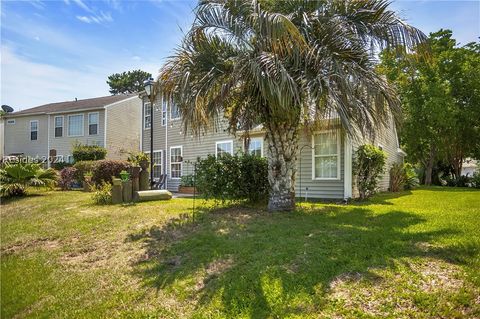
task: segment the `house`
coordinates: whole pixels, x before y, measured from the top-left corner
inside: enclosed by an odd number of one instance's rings
[[[198,137],[183,134],[182,123],[179,111],[175,104],[164,101],[157,97],[152,114],[150,104],[147,98],[141,96],[143,100],[141,148],[145,153],[150,153],[150,133],[153,115],[153,126],[154,176],[157,177],[161,174],[167,174],[166,188],[172,191],[177,191],[181,180],[181,176],[194,173],[194,163],[198,157],[203,158],[210,154],[217,156],[226,153],[232,154],[247,151],[262,156],[266,156],[266,148],[264,138],[265,133],[261,128],[257,128],[250,132],[249,144],[240,136],[234,136],[227,131],[228,124],[226,120],[220,120],[216,126]],[[356,192],[353,184],[352,163],[354,151],[357,146],[366,142],[371,143],[383,149],[388,154],[386,170],[378,186],[383,190],[387,190],[389,186],[389,169],[393,163],[402,162],[405,154],[400,148],[393,118],[384,129],[378,131],[374,139],[367,141],[360,139],[351,140],[336,130],[321,131],[310,134],[302,132],[300,136],[297,163],[296,196],[301,197],[329,199],[339,199],[355,197]],[[249,149],[244,150],[247,144]]]
[[[478,161],[474,159],[470,158],[468,158],[463,161],[461,173],[462,176],[466,176],[471,177],[477,172],[478,168]]]
[[[125,151],[140,150],[140,133],[142,102],[137,95],[115,95],[88,99],[52,103],[16,112],[6,114],[2,120],[4,124],[5,137],[3,155],[22,155],[28,157],[43,159],[49,158],[48,165],[54,162],[72,161],[72,146],[76,143],[101,146],[107,148],[107,158],[114,159],[126,158]]]

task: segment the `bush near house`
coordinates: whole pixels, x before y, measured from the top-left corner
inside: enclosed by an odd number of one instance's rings
[[[471,181],[472,185],[472,187],[479,188],[480,190],[480,172],[475,172],[472,177]]]
[[[96,162],[92,171],[93,175],[92,180],[96,185],[100,185],[103,183],[112,183],[112,176],[118,177],[120,176],[120,172],[124,170],[128,170],[131,165],[128,161],[116,160],[101,160]]]
[[[70,190],[74,181],[75,181],[75,177],[77,170],[76,168],[72,167],[64,167],[60,172],[60,177],[58,182],[58,186],[63,190]]]
[[[76,170],[76,172],[74,177],[76,181],[80,182],[84,181],[84,177],[87,172],[93,172],[94,169],[97,162],[98,161],[78,161],[80,162],[76,162],[73,166]]]
[[[412,189],[417,186],[418,186],[419,182],[417,175],[412,165],[408,163],[400,164],[401,163],[396,163],[391,166],[390,172],[390,191],[395,192]]]
[[[99,146],[91,145],[75,144],[73,147],[72,155],[75,161],[75,162],[82,161],[102,160],[106,158],[107,150],[104,148]]]
[[[356,177],[356,181],[360,199],[368,198],[376,192],[378,180],[385,169],[386,160],[386,156],[385,152],[371,144],[366,144],[359,147],[355,153],[354,170]]]
[[[266,159],[247,154],[237,155],[233,156],[225,154],[217,159],[212,155],[198,161],[196,175],[196,186],[199,192],[203,194],[206,198],[212,198],[222,200],[241,200],[245,199],[251,202],[257,202],[268,198],[268,165]]]
[[[0,171],[0,196],[3,197],[25,196],[29,187],[48,187],[50,188],[54,186],[57,180],[57,174],[55,170],[51,169],[43,169],[40,164],[16,162],[18,163],[7,163]]]

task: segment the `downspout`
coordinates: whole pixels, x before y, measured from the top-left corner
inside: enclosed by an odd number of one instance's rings
[[[48,115],[47,124],[47,168],[50,168],[50,114]]]

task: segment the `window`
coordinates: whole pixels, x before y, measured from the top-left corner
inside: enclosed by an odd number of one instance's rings
[[[183,150],[182,146],[178,146],[176,147],[171,147],[170,150],[170,168],[171,178],[174,179],[180,179],[182,175],[182,163],[183,159],[182,156]]]
[[[83,114],[79,114],[81,115],[69,115],[68,118],[68,135],[71,136],[83,136],[83,126],[84,118]]]
[[[159,178],[162,173],[162,151],[154,151],[153,154],[153,161],[154,165],[153,170],[153,174],[155,178]]]
[[[336,131],[329,131],[316,134],[312,137],[313,155],[313,179],[340,179],[340,134]]]
[[[248,152],[252,155],[262,157],[263,155],[263,138],[251,138],[250,140]]]
[[[173,120],[181,118],[180,117],[180,112],[178,106],[172,101],[170,101],[171,109],[171,117],[169,117]]]
[[[56,137],[62,137],[63,135],[64,116],[55,116],[54,121],[55,130],[54,135]]]
[[[162,103],[162,126],[165,126],[167,121],[167,103],[168,102],[164,101]]]
[[[15,119],[8,119],[7,122],[8,125],[14,125],[15,123]]]
[[[88,116],[89,134],[90,135],[97,135],[98,133],[99,115],[98,111],[94,113],[89,113]]]
[[[30,121],[30,140],[35,141],[38,139],[38,120],[33,120],[35,121]]]
[[[152,110],[150,102],[146,102],[145,104],[144,102],[144,129],[150,129],[151,127],[151,118],[152,120],[151,114],[151,110]]]
[[[229,153],[227,154],[233,155],[233,141],[231,140],[227,141],[224,141],[216,142],[216,157],[223,156],[221,155]]]

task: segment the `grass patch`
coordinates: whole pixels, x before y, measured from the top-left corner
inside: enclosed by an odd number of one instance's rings
[[[348,205],[302,203],[296,212],[272,214],[258,208],[246,207],[213,207],[211,202],[196,202],[198,208],[195,220],[191,218],[192,199],[185,198],[164,202],[152,202],[126,206],[93,206],[87,194],[80,192],[49,192],[4,203],[1,208],[2,231],[1,236],[1,317],[71,317],[94,318],[102,317],[223,318],[240,317],[247,318],[294,317],[303,318],[378,318],[475,318],[480,316],[480,192],[475,190],[431,187],[397,194],[380,194],[368,202]]]

